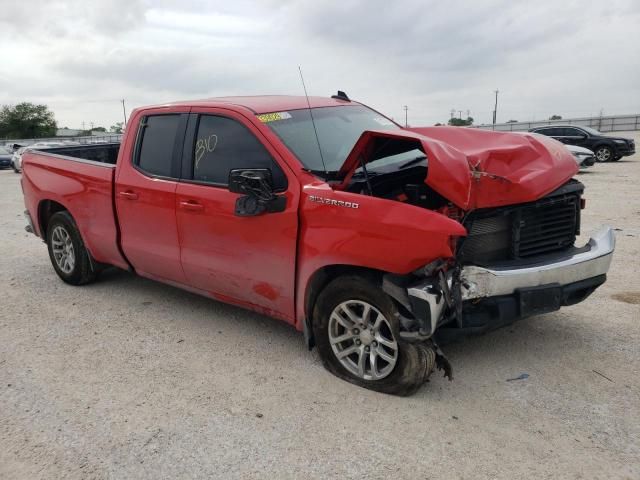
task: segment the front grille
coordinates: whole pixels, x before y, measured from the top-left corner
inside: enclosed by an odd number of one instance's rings
[[[523,208],[515,212],[513,216],[513,258],[525,258],[567,248],[574,244],[576,235],[577,219],[579,208],[578,196],[571,195],[556,199],[552,199]]]
[[[468,236],[461,241],[458,257],[465,263],[471,263],[479,265],[504,261],[527,259],[567,249],[573,246],[576,236],[579,232],[580,210],[580,196],[583,190],[583,185],[576,181],[572,181],[541,200],[532,203],[475,212],[471,214],[465,224],[468,229]]]

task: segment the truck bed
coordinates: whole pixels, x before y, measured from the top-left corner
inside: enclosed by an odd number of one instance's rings
[[[114,204],[115,156],[119,148],[119,144],[102,144],[96,145],[61,147],[42,151],[34,150],[25,152],[23,159],[23,176],[21,180],[28,212],[33,222],[35,231],[42,239],[46,239],[46,227],[40,220],[46,216],[47,211],[55,211],[64,206],[74,218],[82,236],[83,241],[94,259],[99,262],[115,265],[127,269],[128,265],[118,248],[118,229]]]
[[[101,144],[97,144],[73,146],[57,147],[36,150],[54,154],[70,158],[88,160],[111,165],[115,165],[120,147],[120,143],[105,143]]]

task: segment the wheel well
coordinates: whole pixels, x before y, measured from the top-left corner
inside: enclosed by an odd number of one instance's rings
[[[333,280],[338,277],[345,275],[360,275],[381,282],[384,272],[378,270],[350,265],[330,265],[321,268],[314,273],[308,282],[305,291],[305,297],[304,310],[305,314],[306,330],[309,334],[308,343],[309,348],[313,347],[315,343],[310,323],[314,307],[318,297],[322,290]]]
[[[38,223],[40,228],[40,232],[43,239],[46,239],[46,235],[48,224],[50,219],[54,214],[58,212],[68,210],[64,206],[59,203],[52,200],[45,200],[39,203],[38,210]]]
[[[593,147],[592,151],[596,152],[599,148],[604,147],[606,147],[610,149],[613,152],[615,152],[615,148],[611,144],[604,142],[596,144],[597,145]]]

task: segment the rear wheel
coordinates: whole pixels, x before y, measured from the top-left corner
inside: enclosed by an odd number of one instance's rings
[[[92,269],[91,260],[74,221],[70,214],[65,210],[54,214],[50,219],[47,226],[47,242],[49,254],[54,269],[60,278],[67,283],[74,285],[83,285],[96,279],[97,273]]]
[[[435,364],[435,353],[427,347],[405,342],[399,336],[398,312],[393,302],[374,282],[359,276],[345,276],[332,281],[321,293],[314,309],[313,326],[316,343],[324,366],[334,375],[362,387],[390,394],[411,395],[426,381]]]
[[[600,162],[605,162],[609,161],[613,159],[613,153],[611,148],[607,146],[600,146],[595,152],[595,156],[597,161]]]

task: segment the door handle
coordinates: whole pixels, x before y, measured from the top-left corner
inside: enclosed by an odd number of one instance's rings
[[[191,200],[188,201],[180,201],[179,203],[180,207],[186,210],[193,211],[203,211],[205,207],[201,204]]]
[[[128,190],[129,191],[122,191],[118,193],[119,197],[126,199],[133,200],[137,200],[138,198],[138,194],[132,191]]]

